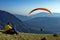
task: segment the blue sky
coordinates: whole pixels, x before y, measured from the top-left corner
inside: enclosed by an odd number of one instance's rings
[[[14,14],[14,13],[17,14],[15,13],[23,15],[28,15],[29,12],[33,9],[41,7],[48,8],[53,12],[60,13],[60,7],[59,3],[60,5],[60,0],[0,0],[0,10],[4,10]],[[37,12],[33,12],[36,13],[41,12],[39,11],[35,11]],[[42,10],[42,12],[43,12],[43,11]]]

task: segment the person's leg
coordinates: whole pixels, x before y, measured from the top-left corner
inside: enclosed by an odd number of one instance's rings
[[[4,32],[7,34],[16,34],[13,32],[15,31],[11,29],[7,31]]]
[[[4,32],[7,34],[10,34],[11,32],[11,30],[9,30]]]

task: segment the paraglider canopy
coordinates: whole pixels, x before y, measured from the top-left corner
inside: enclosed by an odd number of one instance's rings
[[[47,8],[35,8],[37,9],[32,9],[34,10],[30,11],[29,15],[30,14],[35,11],[38,10],[43,10],[49,12],[51,15],[51,11]]]

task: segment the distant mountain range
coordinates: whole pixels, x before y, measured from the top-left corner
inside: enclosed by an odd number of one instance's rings
[[[4,29],[4,26],[8,23],[6,22],[10,22],[11,23],[13,27],[15,27],[17,31],[22,32],[36,33],[56,33],[60,33],[60,14],[58,13],[53,13],[53,15],[46,13],[43,12],[35,14],[36,15],[26,16],[16,14],[12,14],[8,12],[0,10],[0,29]],[[39,29],[43,28],[44,30],[45,31],[41,32],[41,30]]]
[[[5,26],[7,24],[7,22],[10,22],[12,24],[12,27],[14,27],[16,30],[20,32],[27,32],[27,33],[53,33],[49,31],[42,31],[42,32],[40,30],[36,30],[32,28],[28,24],[22,21],[21,21],[22,19],[21,20],[20,19],[18,19],[18,17],[16,17],[16,15],[12,15],[11,13],[5,11],[0,10],[0,29],[4,29]],[[21,17],[20,17],[21,18]],[[24,17],[23,17],[24,18]],[[27,18],[27,17],[26,18]]]
[[[23,20],[26,24],[28,24],[28,26],[30,26],[30,28],[35,29],[35,30],[38,30],[39,32],[40,28],[43,28],[45,31],[50,31],[55,33],[60,33],[60,14],[59,13],[53,13],[52,15],[48,13],[42,12],[41,13],[38,13],[34,15],[31,15],[30,17],[27,16],[26,17],[24,16],[26,20],[22,19],[20,16],[19,18],[21,18],[21,20]],[[16,16],[16,15],[15,15]],[[18,16],[17,17],[18,17]],[[30,18],[30,19],[29,19]]]

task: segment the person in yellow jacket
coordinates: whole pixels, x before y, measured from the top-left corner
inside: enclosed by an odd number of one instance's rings
[[[8,22],[5,26],[5,31],[11,30],[12,28],[11,24],[9,23]]]
[[[8,34],[18,34],[16,30],[12,27],[11,23],[8,22],[5,26],[5,33]]]

